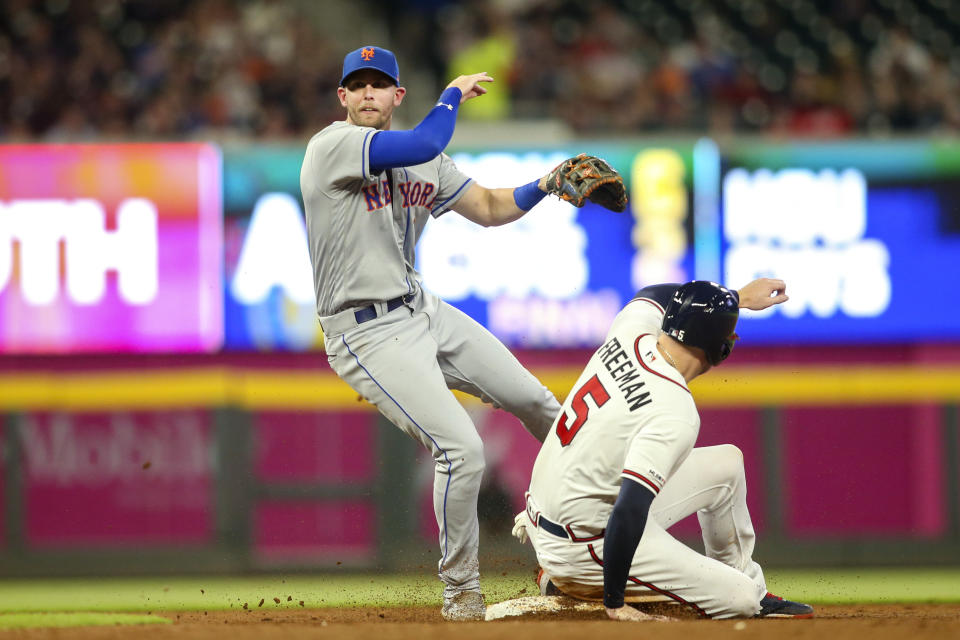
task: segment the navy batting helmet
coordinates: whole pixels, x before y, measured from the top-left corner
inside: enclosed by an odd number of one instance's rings
[[[703,350],[709,363],[715,366],[728,357],[736,340],[735,329],[739,314],[739,302],[737,294],[722,286],[708,281],[693,281],[680,286],[667,306],[662,324],[663,331],[685,345],[697,347]]]

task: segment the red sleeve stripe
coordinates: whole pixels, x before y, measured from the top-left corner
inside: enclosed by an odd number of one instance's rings
[[[654,300],[647,298],[636,298],[637,301],[647,302],[657,308],[661,313],[665,313],[664,308],[658,303]]]
[[[653,491],[657,495],[660,491],[660,487],[652,481],[644,476],[638,473],[628,469],[623,469],[622,473],[636,478],[647,484]]]
[[[646,335],[650,334],[643,334],[638,336],[635,342],[634,348],[637,359],[640,364],[645,370],[674,384],[680,387],[689,393],[690,393],[689,389],[684,385],[671,378],[653,370],[644,362],[639,352],[639,340]]]

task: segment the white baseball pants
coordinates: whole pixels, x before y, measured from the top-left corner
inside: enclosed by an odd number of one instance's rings
[[[762,568],[752,560],[755,536],[746,503],[746,486],[742,453],[732,444],[693,449],[653,501],[643,536],[635,554],[626,588],[627,602],[672,601],[690,608],[702,616],[712,618],[751,617],[760,611],[760,599],[767,593]],[[556,586],[569,595],[590,600],[601,600],[603,595],[603,540],[577,543],[534,527],[528,520],[526,527],[541,566]],[[671,536],[665,529],[696,512],[701,526],[706,555],[696,552]]]

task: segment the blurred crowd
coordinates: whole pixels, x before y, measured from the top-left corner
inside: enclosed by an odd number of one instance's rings
[[[328,49],[329,43],[285,1],[182,0],[2,0],[0,14],[0,135],[5,140],[38,139],[52,141],[110,138],[170,139],[208,135],[250,137],[287,137],[318,129],[341,116],[335,95],[343,52]]]
[[[601,132],[680,130],[759,132],[825,136],[854,134],[923,133],[960,128],[960,1],[947,0],[610,0],[588,3],[559,0],[506,0],[499,2],[444,3],[437,7],[437,25],[445,35],[443,55],[457,67],[461,58],[504,73],[510,82],[511,114],[520,117],[556,116],[580,131]],[[484,65],[484,51],[506,49],[511,51],[510,61],[492,55]]]
[[[414,68],[437,91],[454,75],[485,70],[499,80],[487,98],[467,103],[462,119],[554,118],[586,133],[674,131],[746,132],[820,136],[954,131],[960,124],[960,3],[955,0],[602,0],[587,3],[562,0],[358,0],[372,20],[382,20],[407,79]],[[332,1],[271,0],[3,0],[0,13],[0,140],[171,139],[211,136],[301,138],[344,116],[334,95],[345,47],[326,36],[323,27]],[[353,38],[344,23],[344,41],[363,45],[360,31]]]

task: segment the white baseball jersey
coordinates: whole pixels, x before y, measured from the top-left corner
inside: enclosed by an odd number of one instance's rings
[[[415,272],[415,246],[430,216],[438,216],[451,208],[467,190],[471,179],[460,172],[444,153],[423,164],[371,173],[369,163],[370,142],[377,130],[341,121],[328,125],[308,142],[300,177],[319,316],[329,316],[343,309],[391,299],[415,292],[420,275]]]
[[[617,315],[603,345],[595,352],[568,397],[536,460],[530,484],[530,494],[535,508],[551,521],[572,528],[577,536],[595,535],[605,527],[624,477],[639,482],[656,494],[695,445],[700,423],[698,413],[687,385],[678,371],[664,360],[656,348],[664,309],[654,300],[640,298],[631,302]]]
[[[701,421],[682,375],[665,361],[656,347],[664,309],[653,299],[639,298],[630,302],[616,317],[603,345],[595,352],[568,397],[535,462],[525,512],[518,517],[536,551],[539,564],[551,581],[566,594],[585,599],[602,600],[604,588],[604,531],[624,478],[640,483],[655,493],[644,532],[631,563],[625,593],[627,602],[671,601],[706,617],[753,616],[766,589],[762,568],[752,559],[755,536],[746,503],[746,486],[742,454],[731,445],[694,449]],[[701,525],[705,556],[670,536],[668,527],[695,512]],[[565,536],[542,524],[542,517],[564,528]]]

